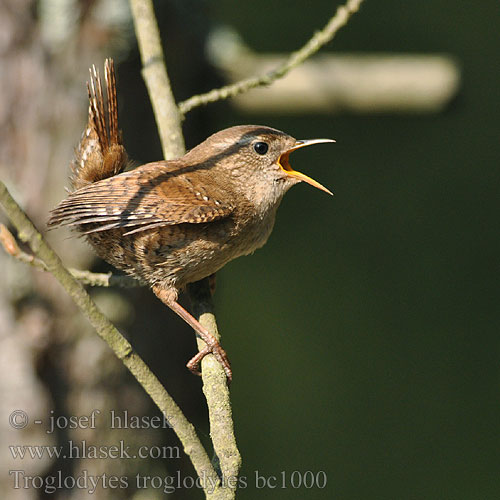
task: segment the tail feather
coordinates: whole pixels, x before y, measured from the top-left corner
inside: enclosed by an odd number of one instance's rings
[[[110,139],[112,143],[121,144],[121,139],[118,127],[118,110],[117,105],[116,84],[113,60],[108,59],[109,63],[105,65],[105,71],[106,89],[113,89],[110,96],[108,93],[108,110],[110,133]]]
[[[115,175],[123,171],[127,163],[127,155],[122,143],[121,134],[118,128],[118,115],[114,66],[112,59],[107,59],[105,63],[105,78],[107,102],[106,107],[99,73],[94,66],[90,69],[90,79],[87,85],[89,100],[89,110],[88,123],[77,148],[71,165],[72,169],[71,182],[74,191],[87,185]]]

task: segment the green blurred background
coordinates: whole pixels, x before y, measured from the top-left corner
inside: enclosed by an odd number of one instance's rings
[[[498,256],[498,203],[500,146],[498,63],[500,7],[496,0],[412,2],[368,0],[323,52],[360,53],[448,54],[457,60],[463,73],[459,93],[443,112],[434,114],[401,114],[245,115],[227,101],[190,113],[184,126],[188,148],[220,128],[250,122],[273,126],[299,138],[332,137],[338,142],[295,153],[291,164],[335,191],[333,199],[305,184],[296,187],[284,198],[270,242],[252,256],[229,263],[218,275],[216,299],[218,323],[235,372],[231,390],[236,433],[243,459],[242,474],[249,485],[239,491],[238,498],[316,498],[392,500],[495,499],[500,498]],[[205,59],[204,39],[218,25],[231,25],[256,53],[289,52],[301,46],[333,14],[339,2],[198,1],[156,2],[174,94],[179,100],[225,82]],[[195,348],[192,333],[145,290],[118,291],[135,309],[132,320],[117,322],[205,438],[209,432],[200,382],[183,368]],[[136,46],[119,57],[118,82],[120,117],[126,148],[137,163],[159,159],[161,153],[145,88],[141,79]],[[328,482],[324,489],[291,488],[292,472],[325,471]],[[256,470],[260,477],[278,476],[278,488],[255,489]],[[84,100],[85,66],[71,98]],[[60,374],[47,359],[41,365],[46,381]],[[171,498],[202,498],[197,492],[177,491]],[[194,473],[184,459],[177,464],[186,473]],[[59,200],[63,195],[61,177],[56,182]],[[109,269],[97,261],[94,270]],[[129,408],[126,391],[121,404]],[[64,389],[56,385],[52,398]],[[166,473],[160,463],[153,471]],[[281,488],[282,473],[287,487]]]
[[[243,474],[257,470],[276,475],[281,471],[325,470],[329,476],[327,490],[259,490],[260,498],[413,499],[494,499],[500,497],[498,263],[498,202],[500,146],[498,61],[500,13],[499,2],[403,2],[368,2],[327,49],[332,51],[446,53],[457,57],[464,75],[459,96],[443,114],[424,116],[259,116],[251,119],[286,130],[297,137],[335,137],[337,145],[317,147],[294,157],[292,163],[335,190],[333,199],[304,185],[293,189],[283,202],[272,238],[264,249],[249,258],[233,262],[221,272],[217,297],[218,316],[236,373],[232,391],[237,431],[244,459]],[[243,3],[217,2],[216,18],[236,27],[250,45],[258,51],[284,51],[300,46],[332,10],[332,2],[320,1],[309,4],[258,1]],[[221,112],[216,128],[247,121],[249,117]],[[254,498],[255,491],[241,491],[241,498]]]

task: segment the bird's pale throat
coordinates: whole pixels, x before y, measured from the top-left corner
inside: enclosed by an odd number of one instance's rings
[[[294,146],[285,152],[281,154],[278,160],[281,169],[289,175],[307,183],[331,195],[334,195],[331,191],[315,180],[300,172],[293,170],[289,162],[289,155],[294,151],[303,147],[319,143],[336,142],[331,139],[313,139],[309,140],[298,140]]]

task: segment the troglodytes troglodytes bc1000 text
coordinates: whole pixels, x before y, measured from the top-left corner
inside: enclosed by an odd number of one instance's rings
[[[229,380],[232,374],[227,355],[218,342],[196,319],[177,302],[178,292],[188,284],[212,275],[235,257],[251,253],[265,244],[272,230],[277,209],[283,196],[290,187],[302,181],[331,194],[325,187],[303,174],[292,169],[289,163],[290,152],[308,145],[333,141],[325,139],[299,141],[280,131],[268,127],[249,125],[232,127],[216,133],[178,159],[155,162],[124,172],[128,161],[118,127],[115,77],[112,60],[107,60],[105,67],[107,103],[105,107],[100,78],[94,67],[88,87],[90,103],[88,123],[72,163],[72,193],[51,212],[49,226],[62,225],[75,226],[87,239],[99,256],[116,267],[150,285],[155,295],[191,325],[207,345],[186,365],[196,373],[201,359],[211,352],[222,365]]]

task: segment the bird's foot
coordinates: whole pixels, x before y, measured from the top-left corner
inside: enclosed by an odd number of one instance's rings
[[[208,354],[213,354],[216,359],[222,366],[229,382],[233,381],[232,380],[232,372],[229,360],[227,355],[225,351],[217,341],[206,346],[193,357],[186,365],[190,371],[197,375],[201,375],[199,368],[200,363],[203,358]]]

